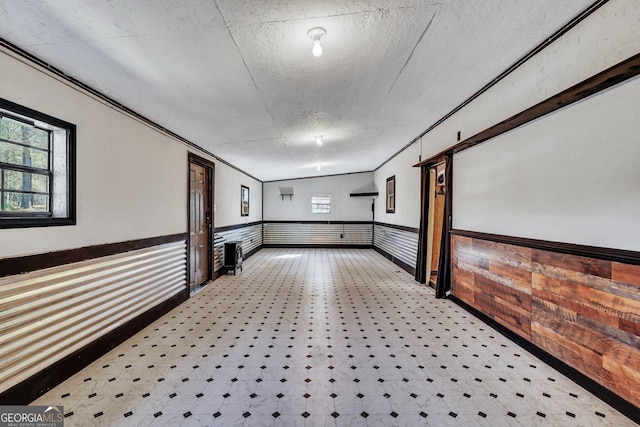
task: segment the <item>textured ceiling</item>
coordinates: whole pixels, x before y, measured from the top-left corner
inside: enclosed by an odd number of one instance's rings
[[[0,36],[263,181],[374,170],[419,134],[490,81],[589,5],[591,0],[455,0],[431,1],[409,0],[312,1],[187,0],[0,0]],[[305,34],[314,26],[326,27],[327,34],[322,40],[324,54],[318,59],[311,54],[312,41]],[[316,147],[314,136],[323,135],[324,146]]]

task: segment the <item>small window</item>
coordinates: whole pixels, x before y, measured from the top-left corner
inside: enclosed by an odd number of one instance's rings
[[[74,190],[75,186],[73,168],[74,164],[75,126],[10,102],[0,99],[0,228],[8,228],[75,224]]]
[[[391,176],[393,177],[388,178],[386,182],[386,213],[395,213],[395,176]]]
[[[331,195],[318,195],[316,196],[312,196],[312,214],[331,214]]]

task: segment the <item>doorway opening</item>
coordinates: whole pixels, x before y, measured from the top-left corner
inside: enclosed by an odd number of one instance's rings
[[[213,177],[214,165],[209,161],[190,153],[189,158],[188,192],[189,196],[188,207],[189,250],[188,254],[189,274],[189,292],[190,296],[194,294],[204,285],[212,279],[213,237],[213,211],[212,207],[213,197]]]
[[[437,278],[441,247],[445,208],[446,183],[445,174],[445,163],[443,162],[433,166],[429,170],[429,187],[428,194],[430,198],[429,203],[427,241],[427,257],[426,261],[427,269],[427,284],[435,289]]]

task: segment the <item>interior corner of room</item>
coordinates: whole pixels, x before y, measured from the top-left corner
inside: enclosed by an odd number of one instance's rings
[[[383,256],[433,298],[448,298],[636,421],[640,423],[640,190],[640,6],[633,0],[582,0],[570,4],[491,1],[482,7],[459,1],[418,5],[408,0],[374,9],[363,3],[308,7],[297,1],[257,6],[259,15],[229,0],[196,3],[164,12],[151,0],[118,9],[117,4],[72,5],[11,2],[1,11],[0,48],[0,331],[0,400],[25,405],[38,397],[89,363],[205,289],[246,274],[251,257],[263,250],[363,250]]]

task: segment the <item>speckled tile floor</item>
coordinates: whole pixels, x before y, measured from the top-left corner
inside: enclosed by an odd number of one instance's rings
[[[415,282],[409,275],[373,250],[263,249],[246,261],[241,274],[225,276],[207,285],[199,293],[36,401],[40,405],[65,405],[65,426],[537,426],[616,426],[635,425],[632,421],[534,357],[450,301],[435,299],[433,291]]]

